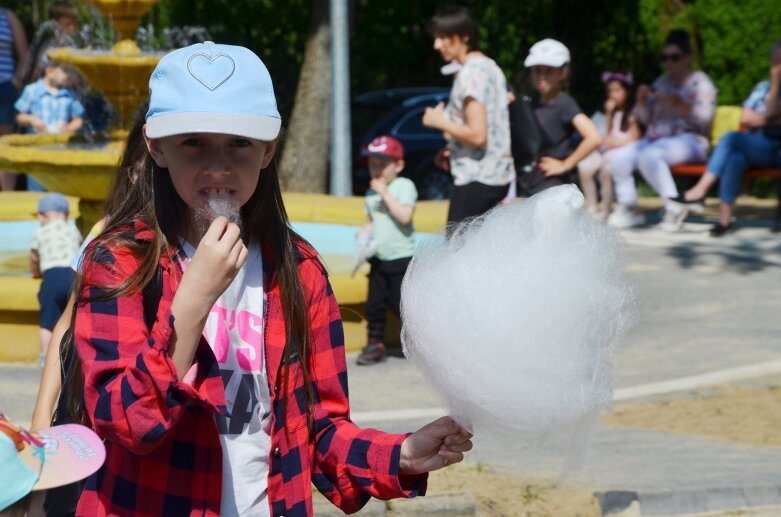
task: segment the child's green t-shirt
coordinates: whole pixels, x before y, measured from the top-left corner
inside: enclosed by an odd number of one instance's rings
[[[380,196],[375,191],[369,190],[366,195],[366,210],[372,220],[373,237],[379,244],[379,248],[376,254],[377,259],[389,261],[413,256],[414,248],[413,227],[412,223],[403,225],[394,219]],[[414,206],[418,196],[416,188],[413,182],[406,178],[398,177],[388,185],[388,193],[402,205]]]

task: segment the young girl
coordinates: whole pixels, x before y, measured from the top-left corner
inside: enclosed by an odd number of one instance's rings
[[[533,86],[537,93],[534,98],[534,111],[549,145],[537,167],[528,172],[518,171],[518,195],[527,197],[552,187],[572,182],[571,173],[578,164],[600,145],[601,139],[598,128],[582,111],[575,100],[563,91],[569,74],[568,64],[570,60],[570,53],[566,46],[554,39],[545,39],[531,46],[529,54],[524,63],[525,67],[531,68]],[[572,139],[575,132],[579,133],[583,140],[573,150]]]
[[[610,164],[616,149],[638,139],[641,131],[636,121],[629,116],[632,108],[633,80],[632,75],[618,72],[603,72],[601,81],[605,84],[606,96],[604,107],[606,133],[603,138],[603,145],[578,164],[578,172],[581,186],[585,199],[585,209],[595,218],[602,221],[606,220],[611,210],[613,194]],[[601,199],[597,197],[596,176],[598,171],[601,188]]]
[[[145,135],[150,159],[104,231],[85,251],[74,340],[83,367],[85,416],[106,443],[107,459],[103,468],[87,481],[76,515],[138,514],[153,515],[312,515],[311,483],[346,513],[357,511],[369,498],[410,497],[425,493],[426,472],[460,461],[471,446],[470,434],[446,416],[407,436],[359,428],[349,420],[344,340],[338,307],[317,252],[290,230],[272,161],[281,124],[268,71],[258,57],[246,48],[202,43],[166,54],[152,74]],[[148,332],[143,317],[142,287],[159,274],[163,278],[156,322]]]

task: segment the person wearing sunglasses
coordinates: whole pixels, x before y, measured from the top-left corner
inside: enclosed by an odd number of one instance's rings
[[[617,227],[629,227],[642,225],[644,221],[636,209],[637,192],[632,173],[636,168],[648,183],[664,200],[664,215],[659,227],[667,231],[679,230],[688,212],[685,207],[672,201],[679,194],[670,170],[671,166],[683,163],[705,161],[709,148],[708,136],[716,104],[717,90],[710,78],[704,72],[692,70],[692,51],[688,31],[677,29],[668,34],[660,56],[664,73],[650,86],[640,85],[637,90],[636,104],[632,116],[647,129],[643,138],[616,151],[611,168],[618,205],[607,221]]]
[[[769,78],[758,83],[743,104],[740,120],[743,131],[729,132],[722,136],[709,159],[706,171],[694,186],[673,200],[692,211],[699,213],[704,210],[704,200],[709,190],[718,182],[718,188],[720,201],[719,220],[710,230],[710,234],[716,238],[734,230],[733,216],[735,202],[740,191],[743,174],[747,169],[757,167],[761,168],[781,166],[781,87],[781,39],[773,43],[770,52]]]

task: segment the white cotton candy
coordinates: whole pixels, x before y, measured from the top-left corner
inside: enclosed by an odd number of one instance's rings
[[[460,225],[449,240],[430,240],[418,249],[408,269],[402,288],[402,340],[405,354],[432,383],[458,421],[486,439],[486,434],[542,437],[595,422],[600,410],[609,407],[612,396],[610,354],[624,337],[633,320],[635,304],[631,287],[626,277],[622,239],[614,230],[590,218],[582,209],[583,197],[574,185],[550,189],[521,202],[498,207],[479,219]]]
[[[230,222],[242,227],[241,208],[239,202],[231,197],[227,192],[223,193],[211,192],[206,203],[194,209],[194,213],[195,221],[201,234],[205,234],[211,224],[217,217],[222,216],[227,218]]]

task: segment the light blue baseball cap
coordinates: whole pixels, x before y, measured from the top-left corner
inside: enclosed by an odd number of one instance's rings
[[[146,117],[146,135],[151,139],[186,133],[221,133],[268,141],[275,139],[280,132],[281,118],[278,112],[271,78],[266,67],[256,54],[244,47],[205,42],[178,49],[164,56],[153,71],[149,83],[150,96],[149,107]]]

